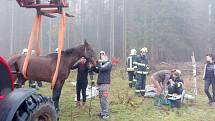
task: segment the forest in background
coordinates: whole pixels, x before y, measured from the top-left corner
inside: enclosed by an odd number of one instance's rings
[[[107,52],[110,57],[125,59],[129,53],[131,48],[136,48],[139,52],[139,49],[145,46],[149,48],[149,57],[152,62],[186,62],[191,60],[190,57],[194,51],[197,61],[204,60],[205,53],[215,53],[214,44],[215,46],[215,1],[209,0],[68,0],[70,7],[65,10],[67,11],[75,16],[74,18],[67,18],[67,27],[65,39],[65,49],[73,47],[81,43],[85,38],[94,47],[97,52],[103,50]],[[0,21],[0,49],[1,47],[0,55],[7,57],[12,56],[10,55],[21,53],[22,49],[26,47],[28,42],[33,21],[36,11],[31,9],[20,8],[15,0],[2,0],[2,5],[0,9],[1,18]],[[52,52],[56,49],[57,45],[58,22],[59,16],[57,18],[51,18],[43,17],[41,36],[42,43],[41,47],[43,55]]]

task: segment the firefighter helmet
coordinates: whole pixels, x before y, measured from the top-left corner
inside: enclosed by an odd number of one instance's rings
[[[136,49],[131,49],[131,51],[130,55],[136,55],[137,52]]]
[[[56,47],[55,52],[58,52],[58,48],[57,49]]]
[[[35,55],[35,50],[32,50],[32,55]]]
[[[100,51],[100,55],[101,54],[105,55],[105,51]]]
[[[144,47],[140,49],[141,52],[146,53],[148,52],[148,49],[145,47]]]
[[[25,48],[22,50],[22,54],[24,54],[28,52],[28,50],[29,49]]]

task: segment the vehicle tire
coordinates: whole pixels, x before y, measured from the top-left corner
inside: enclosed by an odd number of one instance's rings
[[[53,101],[52,102],[51,98],[46,97],[39,94],[33,94],[24,101],[20,106],[16,112],[14,117],[13,120],[14,121],[57,121],[57,115]]]

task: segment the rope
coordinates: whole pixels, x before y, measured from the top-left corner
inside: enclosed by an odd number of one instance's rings
[[[59,70],[61,58],[61,54],[62,54],[61,52],[64,46],[64,38],[65,28],[66,18],[65,13],[62,9],[62,14],[61,16],[59,29],[58,36],[58,50],[59,48],[58,52],[58,56],[56,68],[54,75],[52,80],[51,89],[53,89],[56,83],[57,78]]]
[[[36,55],[39,56],[40,54],[40,47],[41,49],[40,44],[40,32],[41,28],[40,30],[41,24],[41,20],[42,16],[40,14],[38,20],[39,18],[39,21],[37,29],[37,41],[38,39],[36,50]]]
[[[29,61],[31,55],[32,47],[33,49],[34,40],[35,35],[34,37],[34,35],[37,30],[38,36],[37,35],[38,39],[37,37],[38,40],[38,45],[40,42],[40,36],[39,32],[41,21],[41,15],[36,15],[33,25],[33,26],[30,37],[28,47],[28,52],[24,62],[22,72],[23,72],[23,76],[27,79],[27,73],[26,73]],[[37,49],[37,53],[38,55],[38,51]],[[39,45],[38,48],[40,47]]]
[[[40,33],[41,19],[41,15],[37,15],[35,18],[32,29],[29,41],[28,48],[28,52],[24,62],[22,72],[23,72],[23,76],[27,79],[27,69],[33,46],[34,43],[35,33],[37,33],[37,40],[36,55],[39,56],[40,54]],[[58,49],[59,49],[58,53],[58,57],[56,67],[52,80],[51,89],[53,89],[56,83],[57,78],[59,70],[61,58],[61,52],[64,46],[64,35],[65,31],[66,17],[65,13],[62,9],[62,14],[60,20],[59,30],[58,35]]]

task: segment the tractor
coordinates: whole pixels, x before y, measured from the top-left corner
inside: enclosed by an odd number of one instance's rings
[[[14,80],[12,76],[12,73],[9,68],[8,65],[4,59],[0,56],[0,121],[57,121],[58,119],[57,113],[53,102],[51,98],[42,95],[37,93],[35,89],[25,88],[21,88],[15,89],[14,86]]]

